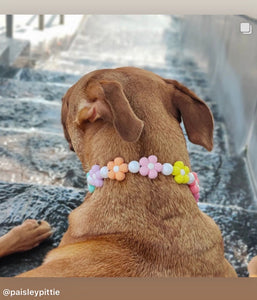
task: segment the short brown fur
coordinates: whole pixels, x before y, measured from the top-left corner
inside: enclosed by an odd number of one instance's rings
[[[187,185],[179,185],[171,178],[161,174],[154,180],[135,174],[127,173],[125,180],[121,182],[106,180],[103,187],[95,190],[93,194],[87,194],[83,203],[69,215],[69,227],[58,247],[50,252],[41,266],[19,276],[24,277],[46,277],[59,276],[64,277],[79,276],[83,277],[159,276],[171,276],[182,277],[203,276],[236,277],[236,273],[224,257],[223,241],[220,230],[212,219],[200,211]],[[156,155],[161,163],[180,160],[190,167],[190,163],[185,140],[179,123],[182,116],[189,138],[194,142],[212,150],[213,118],[207,105],[192,92],[176,81],[164,79],[151,72],[135,68],[127,67],[113,70],[100,70],[87,74],[71,87],[63,98],[62,115],[65,137],[80,159],[85,171],[95,164],[103,166],[116,157],[122,156],[126,162],[137,160],[143,156]]]

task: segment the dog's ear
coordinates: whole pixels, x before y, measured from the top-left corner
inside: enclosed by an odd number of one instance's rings
[[[136,142],[140,137],[143,130],[144,125],[143,121],[138,118],[135,114],[130,105],[128,100],[125,95],[120,84],[118,82],[110,81],[102,81],[100,82],[105,94],[105,99],[111,108],[114,126],[120,135],[123,139],[129,142]]]
[[[103,119],[104,121],[111,122],[119,134],[125,141],[132,142],[136,142],[140,138],[144,125],[143,121],[138,118],[133,111],[127,98],[120,84],[116,81],[110,81],[102,80],[100,81],[92,79],[88,83],[86,87],[86,95],[85,106],[78,110],[77,123],[80,124],[88,120],[92,123],[98,119]]]
[[[211,151],[213,147],[213,133],[214,123],[212,114],[210,110],[206,104],[194,93],[186,87],[180,83],[174,80],[165,79],[165,82],[174,86],[175,90],[172,99],[172,104],[176,111],[175,116],[180,122],[182,117],[189,140],[193,143],[198,144],[204,147],[209,151]]]
[[[71,92],[73,88],[74,87],[71,87],[62,98],[62,102],[61,117],[61,122],[63,127],[64,135],[66,139],[69,144],[69,147],[71,151],[75,151],[74,150],[69,133],[68,134],[67,123],[67,119],[69,107],[68,100],[70,96]]]

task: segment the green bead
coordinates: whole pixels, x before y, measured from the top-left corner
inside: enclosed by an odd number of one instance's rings
[[[95,189],[95,186],[89,184],[88,187],[88,191],[91,193],[93,193]]]

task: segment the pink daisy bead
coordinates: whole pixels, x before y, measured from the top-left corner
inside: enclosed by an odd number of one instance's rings
[[[150,179],[154,179],[158,176],[158,172],[161,172],[163,167],[162,164],[157,162],[158,158],[154,155],[152,155],[148,157],[149,158],[144,157],[139,160],[140,168],[139,173],[143,176],[147,176],[147,174]]]
[[[200,189],[199,184],[199,180],[197,174],[194,172],[192,172],[193,175],[195,179],[193,183],[188,185],[190,186],[189,187],[197,203],[199,200],[200,195],[199,193]]]

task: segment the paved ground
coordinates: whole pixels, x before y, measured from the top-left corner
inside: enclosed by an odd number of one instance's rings
[[[167,16],[88,16],[68,51],[53,56],[47,61],[38,62],[35,69],[0,68],[0,225],[0,236],[27,218],[47,219],[55,229],[53,237],[35,249],[21,254],[15,254],[0,260],[0,276],[11,276],[32,268],[40,264],[46,252],[57,245],[67,227],[67,217],[71,210],[80,204],[86,192],[86,179],[76,155],[70,152],[64,139],[60,122],[61,97],[71,85],[79,79],[81,75],[95,69],[132,65],[150,70],[164,77],[179,80],[193,90],[208,103],[212,110],[215,120],[214,150],[210,153],[199,146],[188,143],[193,169],[198,172],[202,187],[199,207],[216,221],[220,227],[224,237],[226,257],[234,266],[240,276],[247,276],[246,264],[249,259],[257,253],[257,208],[254,202],[243,158],[232,156],[234,146],[228,144],[223,120],[217,109],[215,98],[209,98],[209,84],[204,73],[192,59],[183,57],[179,46],[180,36],[180,19]]]

